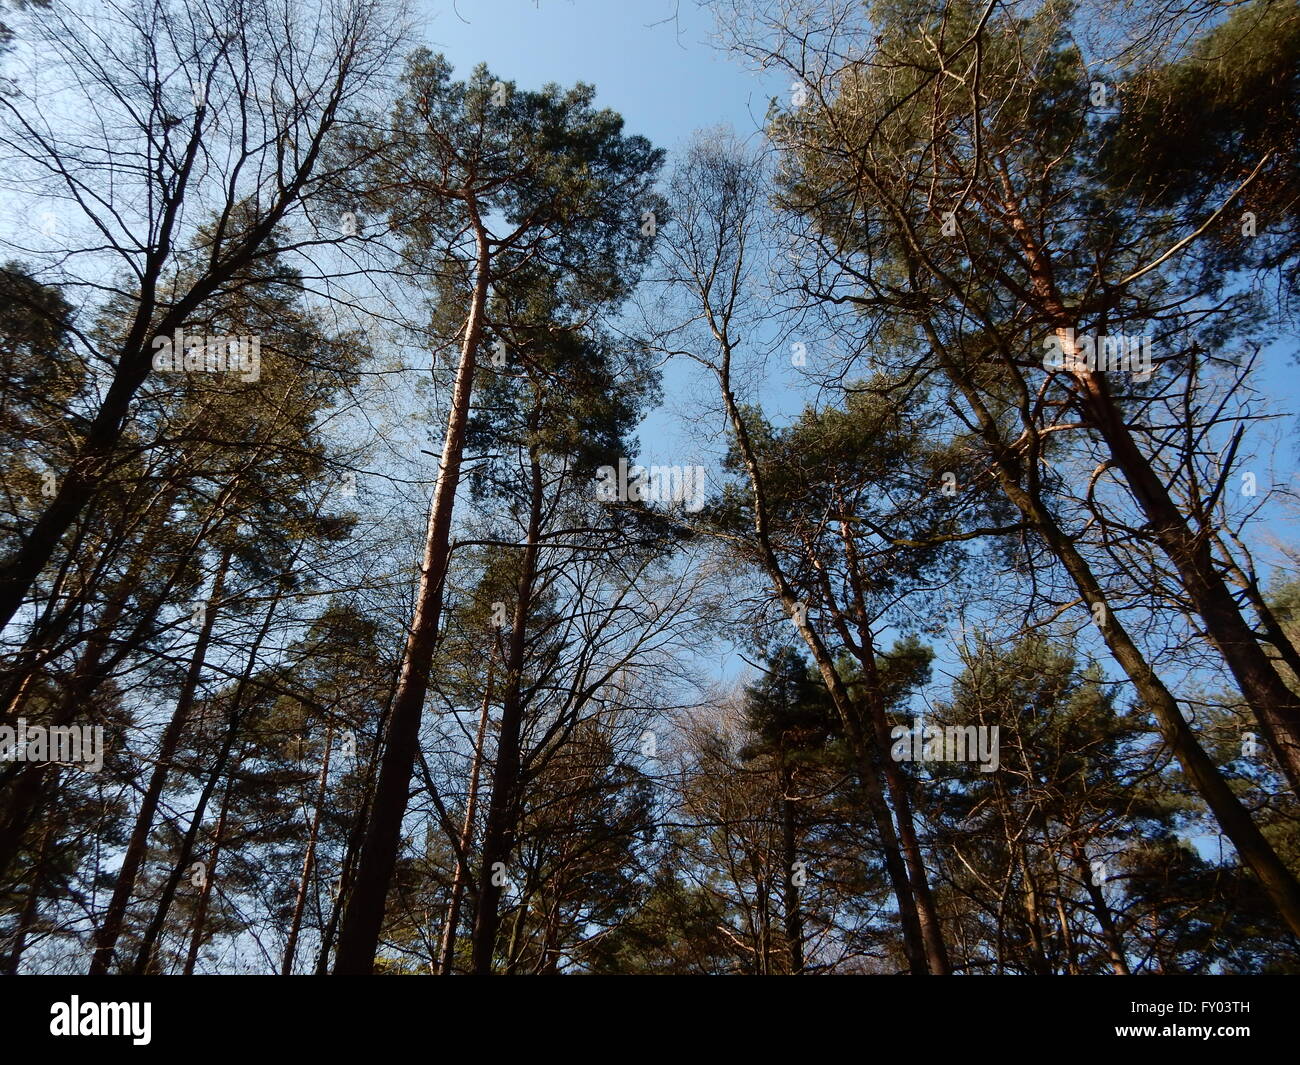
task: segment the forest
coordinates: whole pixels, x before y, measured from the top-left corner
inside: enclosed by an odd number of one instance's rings
[[[656,0],[657,24],[610,1],[650,52],[626,63],[719,65],[761,87],[752,124],[677,122],[677,142],[646,135],[616,83],[541,79],[491,63],[488,34],[528,34],[442,0],[0,0],[0,973],[43,975],[1207,975],[1300,973],[1300,68],[1297,0]],[[606,0],[516,0],[523,27],[604,7]],[[439,47],[441,29],[472,26],[482,53]],[[593,31],[589,53],[623,47]]]

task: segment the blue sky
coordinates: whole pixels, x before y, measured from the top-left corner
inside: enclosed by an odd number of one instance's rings
[[[624,115],[628,131],[645,135],[658,145],[672,150],[696,129],[727,122],[744,134],[760,126],[771,95],[781,90],[770,79],[760,80],[709,43],[713,16],[699,10],[693,0],[520,0],[457,0],[455,7],[444,0],[426,0],[419,8],[424,38],[435,51],[443,51],[462,75],[482,60],[500,76],[531,88],[550,81],[568,85],[580,80],[597,86],[599,101]]]

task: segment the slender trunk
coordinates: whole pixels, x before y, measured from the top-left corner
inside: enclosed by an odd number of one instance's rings
[[[569,804],[567,809],[565,830],[561,835],[562,843],[554,864],[555,870],[549,882],[552,893],[552,902],[548,905],[545,901],[545,882],[538,888],[538,895],[543,901],[538,908],[544,915],[542,939],[537,963],[534,968],[535,973],[545,975],[557,975],[558,969],[560,938],[563,925],[563,904],[568,885],[566,873],[572,859],[574,834],[577,826],[578,799]]]
[[[1062,945],[1066,958],[1067,975],[1079,975],[1077,953],[1068,920],[1058,879],[1056,897],[1057,918],[1061,937]]]
[[[900,843],[908,867],[909,881],[915,900],[930,972],[936,975],[951,975],[951,966],[943,934],[942,924],[929,882],[923,854],[919,843],[905,775],[892,758],[882,759],[885,780],[889,798],[895,813]],[[878,745],[885,746],[889,739],[888,726],[880,713],[880,719],[876,724]]]
[[[333,726],[327,728],[322,765],[318,777],[314,808],[309,830],[308,841],[293,913],[282,962],[281,974],[287,976],[292,974],[295,952],[310,883],[314,872],[316,847],[327,786],[333,735]]]
[[[951,966],[943,936],[942,925],[930,886],[916,829],[909,793],[909,782],[897,762],[891,758],[882,758],[883,774],[889,801],[894,812],[900,844],[907,863],[910,888],[914,898],[930,973],[937,975],[951,975]],[[857,648],[867,685],[866,699],[877,746],[881,750],[890,750],[890,731],[875,654],[873,635],[865,625],[865,608],[863,604],[862,615],[864,626]],[[851,541],[846,529],[843,535]]]
[[[368,974],[373,970],[390,884],[400,848],[401,827],[409,796],[410,783],[418,749],[419,731],[442,607],[444,582],[449,560],[451,526],[473,386],[476,350],[482,333],[490,275],[490,253],[487,233],[471,202],[470,211],[476,242],[477,272],[441,455],[438,481],[430,511],[416,608],[404,655],[401,678],[393,700],[379,776],[362,851],[345,910],[335,961],[335,974]]]
[[[451,894],[440,950],[439,975],[451,975],[462,902],[468,875],[469,854],[472,848],[474,820],[476,816],[480,774],[494,678],[494,656],[490,655],[485,692],[476,736],[469,780],[465,812]]]
[[[1023,872],[1026,921],[1029,937],[1030,963],[1035,975],[1051,975],[1051,968],[1046,957],[1044,940],[1040,918],[1039,894],[1035,877],[1028,858],[1027,848],[1021,846],[1019,853],[1019,858]]]
[[[539,963],[537,972],[542,975],[557,975],[560,952],[558,944],[562,918],[561,900],[558,893],[555,900],[548,911]]]
[[[193,974],[204,937],[204,930],[217,868],[220,858],[229,806],[233,791],[234,777],[228,779],[214,832],[212,847],[205,876],[196,905],[194,920],[182,975],[188,976]]]
[[[223,554],[217,569],[203,621],[173,715],[164,732],[156,764],[142,800],[104,921],[95,939],[95,950],[89,971],[91,975],[105,975],[112,963],[130,899],[146,854],[148,841],[170,767],[194,702],[223,591],[232,552],[228,547]]]
[[[790,974],[801,974],[804,968],[802,919],[797,886],[794,881],[794,867],[797,860],[794,801],[791,796],[793,788],[792,771],[783,761],[781,775],[782,794],[780,798],[782,813],[784,919],[787,944],[790,957]]]
[[[143,975],[149,971],[154,960],[154,952],[162,935],[170,908],[182,879],[191,862],[209,801],[226,767],[237,733],[237,725],[233,719],[225,735],[223,746],[216,763],[206,779],[179,848],[176,860],[164,883],[152,917],[140,942],[131,975]]]
[[[751,860],[752,873],[757,889],[756,901],[758,913],[757,931],[758,935],[756,955],[759,975],[772,975],[771,955],[772,951],[772,920],[769,881],[756,848]],[[770,862],[770,849],[767,857]]]
[[[369,810],[369,800],[364,798],[349,829],[340,866],[338,881],[331,897],[329,917],[321,934],[321,941],[314,974],[320,976],[329,974],[329,961],[352,874],[363,843]],[[376,739],[367,762],[365,777],[359,793],[364,797],[372,796],[382,753],[377,737],[386,731],[391,699],[391,690],[376,730]],[[393,691],[398,679],[395,675],[393,682]]]
[[[1123,947],[1122,939],[1114,922],[1112,913],[1104,895],[1103,887],[1095,883],[1091,868],[1081,844],[1076,841],[1072,846],[1072,857],[1091,901],[1094,914],[1103,933],[1103,937],[1107,947],[1113,972],[1117,975],[1131,975]]]
[[[524,934],[529,912],[534,908],[532,896],[526,894],[522,903],[516,912],[506,953],[507,961],[505,975],[514,975],[518,973],[527,944]],[[544,897],[538,894],[543,900],[536,908],[540,918],[545,916]]]
[[[893,757],[882,759],[885,785],[895,816],[900,843],[905,857],[930,971],[937,975],[951,975],[951,968],[941,922],[928,879],[923,856],[916,833],[908,779]],[[862,668],[867,690],[866,700],[877,745],[881,751],[891,749],[890,729],[875,652],[875,635],[872,630],[864,592],[864,575],[856,543],[846,521],[839,521],[840,537],[844,546],[859,639],[851,641],[840,612],[832,608],[847,645],[852,648]],[[848,506],[837,489],[836,500],[842,514],[847,514]]]
[[[499,924],[498,910],[504,878],[499,871],[507,865],[522,797],[518,794],[521,760],[520,741],[523,709],[521,689],[526,648],[526,639],[541,532],[543,497],[542,473],[536,450],[530,456],[531,494],[529,516],[505,667],[506,671],[502,719],[499,732],[478,879],[478,901],[471,941],[471,971],[477,975],[490,975]]]
[[[208,802],[228,761],[239,732],[244,695],[257,667],[258,655],[269,633],[282,598],[288,577],[296,565],[306,542],[301,541],[285,570],[285,580],[278,582],[275,594],[267,606],[258,633],[248,653],[245,665],[230,699],[229,719],[225,737],[215,765],[202,791],[179,850],[176,862],[164,885],[154,916],[144,936],[137,956],[136,973],[142,973],[146,970],[150,956],[164,925],[168,912],[185,869],[189,865]]]
[[[553,901],[548,905],[544,904],[538,909],[544,914],[543,929],[538,960],[533,972],[542,975],[557,975],[560,954],[559,943],[563,917],[563,898],[568,886],[562,872],[569,860],[569,848],[566,840],[563,852],[557,864],[557,870],[551,882]],[[539,897],[545,898],[545,889],[539,889]],[[568,827],[573,828],[572,816]]]
[[[884,797],[881,784],[883,755],[880,744],[869,742],[854,704],[819,633],[808,624],[805,604],[800,602],[781,568],[770,540],[764,482],[746,426],[730,386],[731,345],[724,331],[705,310],[723,354],[717,373],[726,412],[749,478],[754,509],[754,529],[762,563],[778,597],[810,651],[829,692],[848,739],[857,774],[880,838],[881,854],[897,904],[905,954],[912,975],[926,975],[930,972],[923,933],[910,880],[890,811]]]
[[[522,948],[522,934],[530,903],[526,896],[516,911],[506,954],[507,962],[506,975],[514,975],[517,970]]]

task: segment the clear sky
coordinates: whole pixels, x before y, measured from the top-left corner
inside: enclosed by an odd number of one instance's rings
[[[769,98],[780,91],[780,83],[756,78],[711,44],[712,14],[699,9],[694,0],[455,0],[422,0],[419,9],[424,37],[432,49],[444,52],[462,75],[483,60],[501,77],[534,88],[551,81],[566,85],[580,80],[597,86],[599,102],[623,114],[629,132],[640,133],[670,151],[697,129],[727,122],[744,134],[761,126]]]

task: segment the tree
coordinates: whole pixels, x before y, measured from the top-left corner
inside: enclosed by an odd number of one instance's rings
[[[1300,778],[1297,705],[1223,577],[1210,532],[1221,497],[1224,472],[1214,442],[1230,423],[1221,394],[1202,393],[1195,371],[1202,350],[1251,325],[1245,298],[1224,300],[1205,322],[1195,309],[1176,255],[1188,238],[1168,216],[1104,194],[1097,176],[1100,126],[1084,104],[1083,58],[1067,38],[1059,11],[1045,8],[1028,16],[954,4],[937,13],[901,4],[882,7],[871,28],[855,22],[833,41],[821,37],[810,89],[813,106],[773,118],[773,132],[787,161],[780,195],[811,262],[805,294],[825,307],[849,305],[857,312],[849,365],[861,358],[866,338],[880,341],[899,375],[942,373],[964,416],[983,438],[987,472],[1070,575],[1112,652],[1158,715],[1160,727],[1224,826],[1294,928],[1300,920],[1298,885],[1233,796],[1120,618],[1135,568],[1118,566],[1105,587],[1088,556],[1108,562],[1120,530],[1131,553],[1150,559],[1146,590],[1171,579],[1192,613],[1165,619],[1203,630],[1253,708],[1264,736],[1293,784]],[[1158,329],[1164,352],[1155,374],[1111,377],[1084,357],[1080,337],[1097,337],[1094,357],[1114,330],[1132,322]],[[1073,475],[1084,502],[1107,489],[1107,519],[1088,528],[1098,542],[1076,540],[1081,523],[1056,494],[1071,482],[1050,467],[1067,455],[1088,466]],[[772,60],[809,74],[805,57],[779,38],[753,44]],[[1173,491],[1161,474],[1167,453],[1175,455],[1169,474],[1192,482]],[[1062,352],[1042,379],[1044,347]],[[981,95],[972,100],[967,85],[978,75]]]
[[[486,68],[477,68],[469,82],[453,82],[447,62],[422,50],[411,56],[378,173],[379,203],[389,202],[408,237],[408,257],[433,269],[464,312],[457,330],[460,349],[427,530],[414,616],[390,715],[383,759],[360,862],[352,884],[335,963],[337,974],[368,972],[372,965],[397,852],[441,612],[450,548],[451,523],[459,483],[479,345],[483,339],[492,287],[508,286],[516,271],[540,270],[550,281],[556,308],[579,316],[586,306],[615,301],[626,293],[647,250],[637,222],[661,157],[643,138],[625,136],[618,116],[592,107],[593,91],[584,85],[565,93],[555,86],[529,93],[492,80]]]
[[[102,488],[132,414],[132,402],[151,371],[158,338],[173,337],[239,284],[250,268],[286,252],[271,239],[312,197],[329,195],[356,166],[356,157],[333,155],[335,142],[359,96],[382,78],[395,39],[389,17],[379,5],[363,2],[321,12],[317,33],[283,33],[283,25],[300,25],[294,6],[273,0],[210,5],[201,10],[150,1],[111,5],[103,26],[89,26],[75,9],[54,7],[33,22],[39,46],[48,50],[81,91],[59,101],[94,116],[85,133],[62,129],[22,95],[0,95],[0,148],[15,161],[7,185],[45,189],[68,205],[62,226],[84,225],[92,234],[85,245],[51,253],[69,266],[66,281],[87,304],[103,303],[122,290],[106,271],[130,278],[136,298],[106,347],[77,332],[77,356],[107,372],[108,386],[88,399],[65,468],[58,471],[54,491],[21,529],[18,543],[0,563],[0,629],[17,618],[45,566],[63,550],[64,536]],[[129,195],[140,209],[129,214],[112,208]]]

